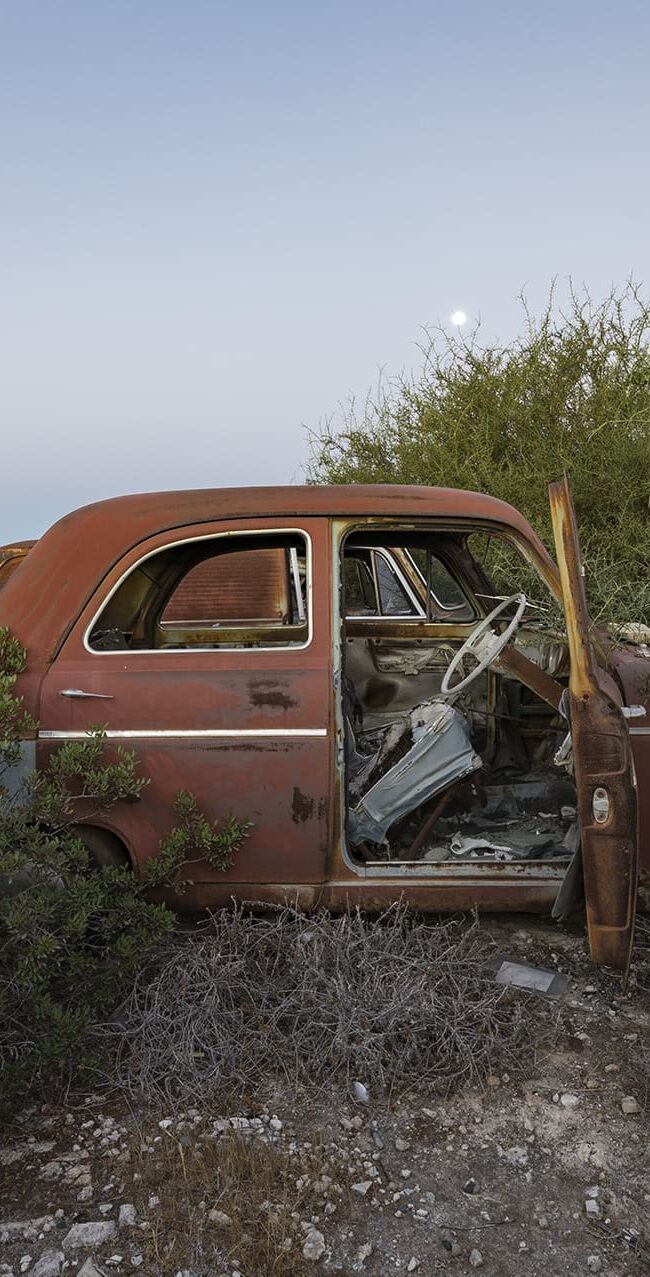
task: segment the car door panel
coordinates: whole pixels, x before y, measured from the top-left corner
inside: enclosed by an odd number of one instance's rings
[[[95,724],[108,729],[108,750],[123,746],[135,749],[139,771],[150,778],[138,804],[114,809],[105,822],[133,848],[139,866],[156,851],[159,841],[174,826],[173,798],[181,788],[193,792],[206,815],[215,820],[229,813],[254,822],[248,837],[225,875],[205,864],[194,867],[193,877],[207,883],[321,883],[329,835],[331,667],[327,520],[302,520],[300,529],[310,540],[313,597],[311,641],[300,648],[127,651],[90,651],[83,637],[102,600],[146,547],[141,547],[109,575],[71,632],[45,678],[41,694],[39,748],[42,759],[65,738],[82,736]],[[240,521],[233,530],[220,523],[173,532],[176,539],[254,530],[275,531],[272,520]],[[72,690],[95,693],[83,698],[63,694]],[[170,535],[158,539],[162,549],[172,539]]]
[[[636,787],[629,733],[621,710],[609,693],[610,681],[600,677],[592,646],[576,522],[567,476],[548,488],[570,649],[569,711],[578,801],[587,918],[592,959],[628,973],[632,948],[637,885],[638,840]]]

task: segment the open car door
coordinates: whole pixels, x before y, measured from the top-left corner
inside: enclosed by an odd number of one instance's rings
[[[604,689],[592,645],[575,515],[567,477],[548,486],[570,653],[569,712],[575,771],[589,940],[592,959],[628,973],[633,941],[637,883],[638,844],[636,788],[630,742],[624,715]]]

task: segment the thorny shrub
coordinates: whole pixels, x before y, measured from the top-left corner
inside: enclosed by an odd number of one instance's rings
[[[476,1082],[499,1066],[512,1069],[533,1045],[534,1035],[523,1004],[494,983],[486,966],[495,949],[487,934],[465,920],[423,921],[396,904],[376,920],[353,911],[336,918],[324,913],[306,916],[290,908],[278,909],[257,917],[241,908],[213,915],[205,934],[173,941],[167,953],[158,956],[154,969],[139,973],[124,1004],[102,1031],[118,1049],[111,1080],[140,1101],[213,1100],[221,1093],[250,1093],[273,1078],[287,1078],[292,1084],[364,1079],[379,1091],[432,1082],[444,1090],[461,1083]]]
[[[553,542],[546,485],[567,470],[572,485],[594,619],[650,622],[650,518],[650,306],[633,282],[597,303],[572,291],[565,312],[556,308],[554,294],[538,319],[524,306],[524,332],[513,342],[482,345],[479,330],[467,337],[442,330],[427,337],[420,373],[384,383],[358,414],[353,402],[338,421],[327,421],[313,436],[309,477],[313,482],[426,484],[473,489],[502,498],[521,510],[552,549]],[[505,593],[513,592],[506,581],[494,582]]]
[[[176,806],[182,824],[165,839],[143,883],[126,867],[94,867],[77,830],[80,810],[87,824],[119,803],[137,799],[148,781],[137,774],[134,752],[118,749],[109,761],[105,757],[105,734],[98,728],[87,740],[66,742],[52,757],[46,771],[27,773],[19,784],[9,787],[12,769],[19,760],[21,734],[34,728],[15,693],[15,682],[26,661],[22,647],[4,630],[0,632],[0,1089],[4,1101],[84,1061],[88,1028],[111,1013],[153,945],[172,930],[175,916],[165,905],[148,901],[143,894],[147,885],[168,883],[181,888],[184,873],[196,858],[207,859],[217,869],[227,868],[245,836],[248,825],[231,819],[218,828],[201,815],[191,794],[179,795]]]

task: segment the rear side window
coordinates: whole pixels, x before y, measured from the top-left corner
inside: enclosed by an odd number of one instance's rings
[[[203,538],[169,547],[148,556],[127,575],[106,603],[89,632],[89,646],[95,651],[278,647],[304,646],[309,640],[309,559],[307,538],[300,532]]]

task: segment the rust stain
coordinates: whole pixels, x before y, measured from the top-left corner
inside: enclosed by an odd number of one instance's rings
[[[257,708],[264,707],[278,708],[286,710],[297,707],[298,702],[281,689],[277,682],[272,680],[260,680],[250,683],[249,688],[251,704]]]
[[[305,822],[313,819],[314,804],[314,800],[312,796],[304,794],[299,788],[294,787],[293,791],[292,812],[292,820],[296,823]]]

